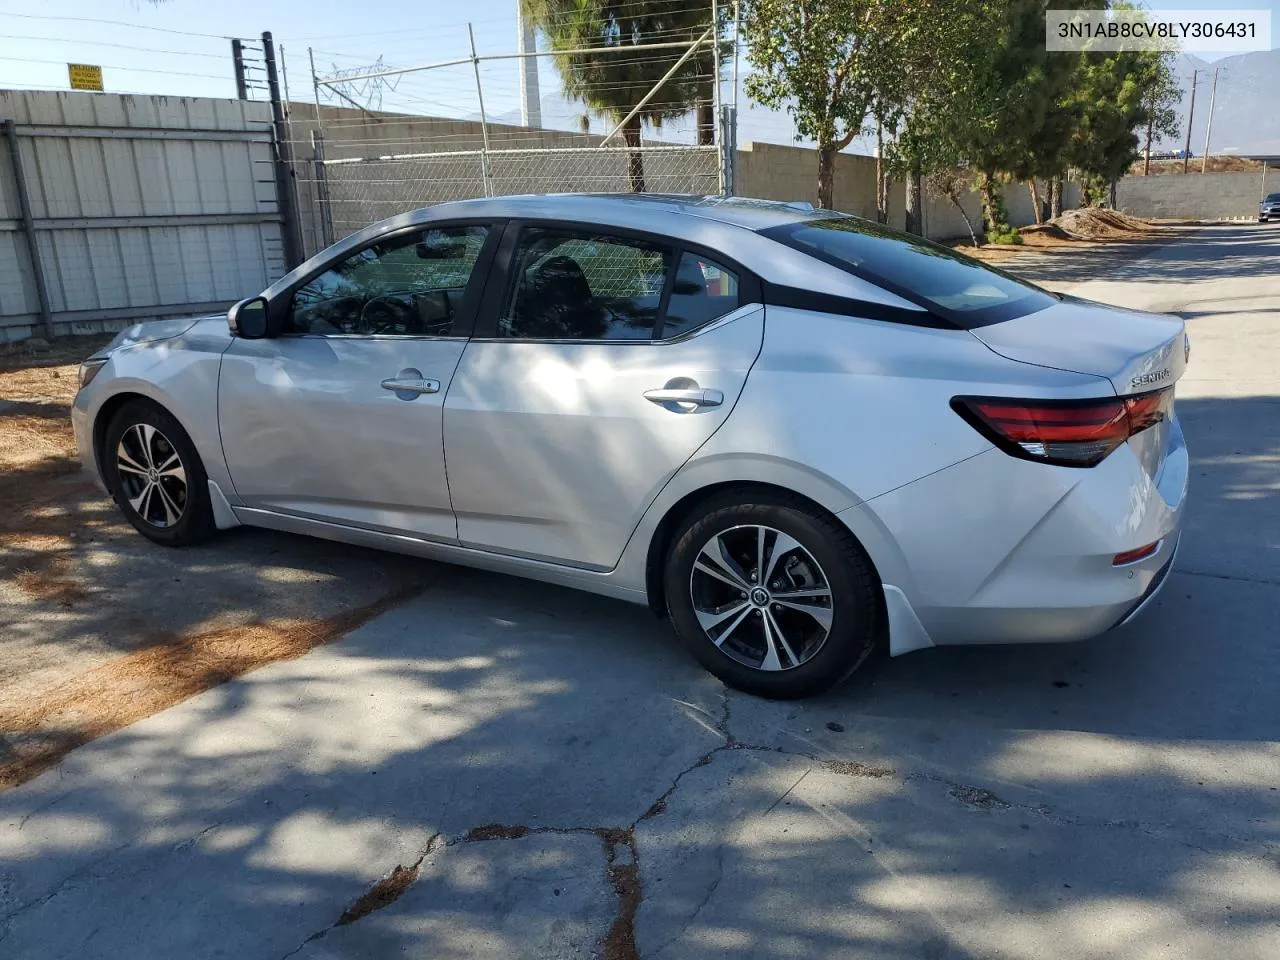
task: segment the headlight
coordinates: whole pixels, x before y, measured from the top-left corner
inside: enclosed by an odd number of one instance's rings
[[[103,357],[101,358],[95,358],[84,361],[79,368],[79,387],[82,389],[90,384],[105,364],[109,358]]]

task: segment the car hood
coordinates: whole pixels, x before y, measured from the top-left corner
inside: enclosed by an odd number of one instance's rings
[[[1015,361],[1108,378],[1119,395],[1141,393],[1172,385],[1184,372],[1189,353],[1189,343],[1181,317],[1118,308],[1064,295],[1056,305],[1018,318],[972,329],[971,333],[997,354]]]
[[[94,354],[95,357],[104,356],[118,349],[142,343],[170,339],[185,333],[199,322],[220,319],[225,320],[225,314],[214,315],[151,321],[135,324],[120,331],[109,344]]]

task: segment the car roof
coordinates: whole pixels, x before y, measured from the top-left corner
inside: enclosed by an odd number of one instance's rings
[[[582,215],[585,219],[618,220],[633,216],[646,217],[654,213],[687,215],[757,231],[780,225],[831,213],[817,210],[809,202],[766,200],[751,198],[648,193],[567,193],[563,194],[519,195],[456,201],[430,208],[433,215],[464,216],[473,215],[504,216],[513,218],[543,216],[550,203],[567,216]]]
[[[361,229],[318,254],[268,288],[270,296],[289,287],[299,274],[310,272],[332,257],[340,256],[396,230],[442,222],[491,219],[552,221],[637,230],[724,254],[766,281],[908,309],[917,309],[915,305],[852,274],[760,235],[767,228],[818,218],[848,216],[825,210],[816,210],[807,203],[750,199],[642,193],[521,195],[451,201],[403,213]]]

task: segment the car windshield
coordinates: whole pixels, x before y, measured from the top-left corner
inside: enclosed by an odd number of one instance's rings
[[[1041,310],[1056,302],[1054,297],[1039,288],[940,245],[851,216],[840,215],[819,217],[762,230],[764,235],[837,266],[920,305],[962,328],[986,325]]]
[[[1274,193],[1266,196],[1266,202],[1280,202],[1280,193]]]

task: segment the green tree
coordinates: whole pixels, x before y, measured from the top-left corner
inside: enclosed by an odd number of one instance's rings
[[[1180,130],[1176,109],[1181,100],[1182,93],[1175,70],[1175,60],[1172,54],[1159,55],[1158,62],[1147,84],[1147,122],[1144,145],[1144,175],[1149,174],[1150,152],[1154,138],[1176,137]]]
[[[924,185],[934,194],[951,199],[957,206],[963,174],[960,170],[971,127],[986,109],[981,100],[991,54],[989,27],[1002,9],[1004,0],[932,0],[929,14],[881,96],[898,134],[886,149],[887,173],[906,182],[906,230],[922,233],[921,211]]]
[[[1169,70],[1166,55],[1149,51],[1124,51],[1104,53],[1084,52],[1064,108],[1075,120],[1063,154],[1065,160],[1085,176],[1085,205],[1095,205],[1104,186],[1119,179],[1139,157],[1140,131],[1159,124],[1163,132],[1171,127],[1168,115],[1162,117],[1161,99],[1167,97]]]
[[[589,110],[618,122],[625,118],[685,53],[679,48],[635,52],[573,53],[568,51],[601,48],[621,49],[659,42],[695,42],[711,24],[711,0],[521,0],[527,16],[545,36],[552,51],[559,51],[555,60],[565,94],[583,102]],[[628,166],[630,189],[639,192],[645,189],[643,157],[639,150],[645,120],[656,126],[697,109],[699,142],[711,142],[710,104],[712,97],[712,51],[709,46],[685,62],[621,132],[626,144],[632,148]]]
[[[833,198],[835,157],[858,135],[870,110],[893,82],[897,62],[910,47],[929,15],[930,3],[907,0],[749,0],[745,8],[744,36],[754,70],[747,80],[747,91],[754,100],[773,109],[786,109],[794,118],[798,139],[807,138],[816,142],[818,155],[818,205],[830,208]]]
[[[993,21],[989,60],[975,86],[975,113],[962,136],[961,152],[975,170],[989,235],[1010,237],[1016,234],[1004,218],[1000,184],[1011,177],[1024,179],[1056,163],[1073,123],[1060,109],[1074,81],[1079,54],[1050,53],[1045,46],[1045,14],[1053,0],[1004,0]],[[1075,0],[1080,8],[1102,7],[1102,0]]]

